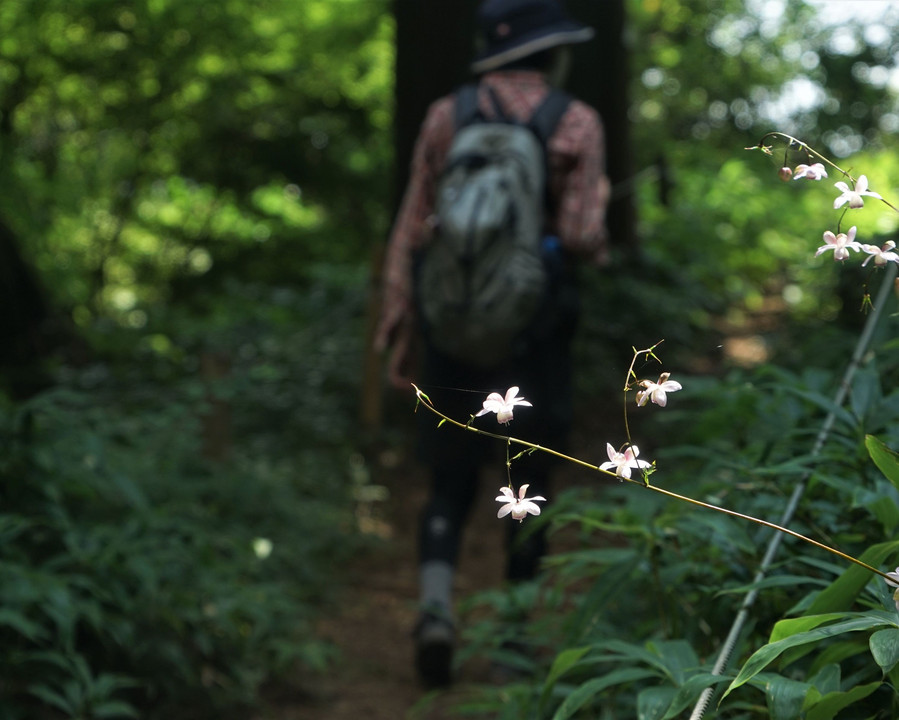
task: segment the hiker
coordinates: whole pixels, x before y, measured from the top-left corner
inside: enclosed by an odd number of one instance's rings
[[[517,407],[511,431],[515,436],[561,450],[569,429],[572,402],[571,343],[578,313],[577,264],[603,265],[608,260],[604,218],[608,195],[601,122],[594,109],[558,90],[570,57],[568,45],[591,40],[594,31],[567,16],[559,0],[484,0],[475,17],[483,46],[470,67],[477,79],[476,90],[464,88],[431,104],[416,142],[409,183],[390,237],[385,262],[382,312],[375,339],[376,349],[390,349],[387,378],[394,387],[410,393],[413,380],[445,415],[464,421],[479,410],[488,392],[504,393],[514,385],[534,407]],[[425,684],[440,686],[450,682],[454,636],[452,588],[462,529],[478,488],[479,470],[504,444],[460,429],[438,428],[434,415],[419,411],[418,457],[430,470],[431,494],[420,520],[420,616],[415,632],[417,670]],[[540,148],[540,166],[527,171],[546,183],[529,202],[525,193],[534,191],[529,179],[518,181],[510,169],[503,198],[479,190],[478,200],[466,201],[466,182],[488,183],[462,145],[463,127],[468,145],[484,148],[499,125],[529,126],[528,140],[519,132],[514,136],[528,152]],[[523,532],[528,527],[508,517],[507,580],[514,582],[533,578],[546,545],[543,532]],[[516,490],[529,483],[528,494],[549,497],[550,456],[536,452],[513,462],[511,476]],[[496,246],[516,255],[514,261],[501,256],[487,276],[486,300],[462,274],[467,266],[458,262],[459,253],[472,255],[474,265],[488,261],[486,249],[495,236]],[[491,213],[515,228],[488,229],[460,240],[459,227],[492,223]],[[505,272],[508,285],[524,285],[525,298],[488,285]],[[504,433],[493,414],[475,420],[478,427]],[[505,312],[498,323],[493,312]]]

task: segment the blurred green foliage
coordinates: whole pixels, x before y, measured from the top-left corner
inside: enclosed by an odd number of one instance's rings
[[[149,307],[176,301],[239,270],[243,279],[301,283],[316,262],[354,262],[387,227],[389,198],[384,180],[390,157],[388,137],[391,117],[392,26],[386,2],[175,3],[159,0],[127,4],[100,0],[18,2],[11,0],[0,11],[0,213],[19,235],[22,248],[57,303],[71,312],[81,328],[102,316],[126,327],[144,327]]]
[[[370,251],[385,239],[390,222],[393,31],[389,0],[270,0],[207,2],[88,0],[4,0],[0,5],[0,213],[57,314],[72,319],[80,340],[50,366],[56,389],[0,408],[0,718],[240,716],[269,681],[322,668],[332,653],[311,631],[315,610],[333,587],[335,561],[353,550],[352,481],[359,431],[354,421],[362,362]],[[619,257],[609,272],[585,273],[585,311],[580,346],[584,406],[620,380],[632,347],[667,339],[661,355],[681,367],[718,372],[718,378],[692,379],[681,412],[674,407],[642,431],[667,443],[639,442],[647,457],[658,457],[673,488],[769,517],[782,506],[789,478],[810,465],[803,452],[849,351],[868,274],[813,256],[825,230],[836,230],[833,181],[780,183],[781,156],[745,151],[776,125],[863,173],[884,196],[899,185],[899,167],[887,141],[899,124],[890,76],[898,40],[854,25],[822,26],[804,2],[627,0],[634,152],[641,173],[614,191],[636,193],[642,250],[637,261]],[[727,600],[750,582],[761,544],[758,534],[730,519],[701,516],[624,487],[570,494],[544,517],[577,537],[578,547],[551,560],[547,583],[487,597],[504,615],[528,606],[550,610],[531,630],[537,658],[519,659],[527,670],[546,670],[543,686],[513,685],[481,705],[506,717],[591,707],[622,716],[679,706],[708,679],[701,672],[733,610]],[[880,338],[879,371],[868,371],[814,475],[814,491],[798,519],[800,530],[824,531],[844,548],[863,549],[871,526],[887,536],[897,528],[894,491],[868,463],[863,436],[874,433],[895,449],[895,346]],[[766,584],[748,647],[762,645],[773,622],[810,606],[843,568],[794,547]],[[843,674],[864,689],[877,668],[850,642],[819,659],[790,656],[796,680],[784,702],[833,688],[833,662],[848,661]],[[752,372],[730,369],[717,346],[727,334],[759,334],[778,365]],[[896,232],[896,216],[873,203],[849,218],[865,241]],[[516,631],[501,620],[472,632],[472,652],[503,653],[498,641]],[[745,687],[729,705],[731,717],[749,716],[760,703]],[[884,591],[869,587],[861,597],[866,606],[890,608]],[[850,604],[857,597],[839,586],[834,593]]]

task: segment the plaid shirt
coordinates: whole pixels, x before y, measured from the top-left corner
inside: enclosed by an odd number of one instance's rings
[[[604,220],[609,186],[604,173],[602,126],[597,113],[583,102],[573,100],[548,143],[549,187],[556,214],[549,219],[549,229],[559,237],[561,245],[571,252],[592,258],[597,264],[605,264],[607,255]],[[384,267],[383,300],[376,344],[385,347],[396,330],[412,317],[412,259],[414,252],[430,240],[437,184],[454,134],[454,96],[450,95],[436,101],[430,107],[415,146],[411,169],[411,179],[403,199],[388,245]],[[527,120],[549,91],[544,75],[535,71],[507,70],[485,74],[481,79],[494,89],[506,115],[521,121]],[[479,98],[481,110],[489,116],[491,112],[489,96],[482,91]]]

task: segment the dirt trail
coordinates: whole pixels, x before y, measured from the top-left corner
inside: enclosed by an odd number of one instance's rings
[[[424,703],[431,695],[419,685],[412,662],[413,646],[411,632],[416,620],[418,598],[416,544],[418,514],[426,499],[426,486],[419,469],[405,466],[386,472],[380,481],[390,491],[389,499],[377,508],[375,529],[384,538],[354,564],[349,584],[342,593],[339,608],[319,624],[319,633],[339,649],[340,657],[331,673],[304,690],[305,698],[278,705],[278,711],[265,714],[265,720],[402,720],[408,717],[423,720],[441,720],[451,717],[444,711],[476,681],[482,682],[485,668],[472,664],[461,668],[453,687],[441,692],[437,702]],[[465,534],[456,581],[457,598],[474,591],[501,586],[504,527],[496,518],[495,489],[501,485],[500,472],[493,483],[488,471]]]

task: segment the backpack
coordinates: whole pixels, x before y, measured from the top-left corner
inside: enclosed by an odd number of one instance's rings
[[[426,335],[437,349],[449,357],[480,367],[494,367],[524,348],[528,331],[535,323],[549,281],[541,254],[548,195],[546,145],[572,98],[554,88],[526,123],[517,122],[506,117],[492,88],[487,87],[495,114],[488,119],[478,108],[478,86],[468,85],[458,90],[455,109],[455,132],[436,191],[434,235],[417,260],[416,281],[417,302]]]

